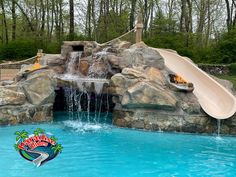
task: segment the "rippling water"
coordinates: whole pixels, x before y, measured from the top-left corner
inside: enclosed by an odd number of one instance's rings
[[[35,176],[40,177],[142,177],[146,177],[195,176],[203,176],[216,177],[214,176],[231,177],[236,176],[236,137],[227,137],[217,138],[213,136],[205,136],[185,134],[165,133],[158,133],[117,128],[111,125],[105,124],[82,123],[76,120],[66,120],[65,114],[57,114],[58,121],[54,123],[0,127],[0,177],[31,177]],[[24,129],[29,132],[33,132],[38,127],[46,130],[49,134],[53,134],[57,137],[64,148],[62,153],[53,160],[38,168],[31,163],[25,160],[14,150],[13,145],[15,141],[15,131]]]

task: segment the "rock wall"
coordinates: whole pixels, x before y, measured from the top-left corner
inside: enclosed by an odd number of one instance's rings
[[[43,69],[34,72],[28,73],[21,71],[16,78],[17,81],[13,82],[9,82],[9,84],[4,83],[4,86],[0,86],[0,125],[24,123],[40,122],[47,121],[51,121],[53,113],[52,111],[55,95],[54,91],[56,86],[56,79],[53,77],[54,73],[50,70]]]

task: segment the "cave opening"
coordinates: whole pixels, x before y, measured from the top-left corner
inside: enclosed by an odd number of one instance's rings
[[[70,100],[73,102],[72,106],[73,106],[72,110],[77,111],[78,102],[80,103],[81,111],[87,111],[89,105],[89,108],[90,112],[94,112],[99,110],[99,111],[103,112],[107,112],[112,113],[113,109],[115,106],[115,105],[112,100],[113,95],[111,95],[107,93],[102,93],[97,95],[97,94],[93,92],[87,93],[79,92],[81,91],[72,88],[64,87],[57,87],[55,91],[56,95],[55,100],[53,107],[53,111],[55,112],[60,111],[68,111],[68,102],[66,94],[68,94],[68,89],[70,93],[74,92],[76,96],[73,97],[73,100]],[[89,98],[88,96],[89,93]]]
[[[84,45],[72,45],[72,46],[73,51],[77,52],[75,51],[79,52],[83,52],[84,50]]]

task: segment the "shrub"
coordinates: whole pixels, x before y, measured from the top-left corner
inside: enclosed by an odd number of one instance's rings
[[[236,75],[236,63],[233,63],[229,65],[229,70],[231,75]]]
[[[30,41],[13,41],[9,43],[10,44],[0,46],[0,59],[3,60],[18,60],[31,57],[35,55],[37,51],[37,47],[36,47],[34,42]]]
[[[22,40],[18,41],[12,41],[9,43],[4,45],[0,45],[0,60],[20,60],[29,58],[36,55],[38,49],[44,49],[42,50],[46,53],[60,53],[61,45],[59,42],[53,42],[49,43],[40,41],[26,40]]]

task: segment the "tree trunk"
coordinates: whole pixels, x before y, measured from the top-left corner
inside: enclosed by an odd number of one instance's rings
[[[47,40],[50,41],[51,41],[50,36],[50,9],[49,0],[46,0],[46,5],[47,17],[46,21],[47,27]]]
[[[45,6],[43,0],[40,0],[42,14],[41,25],[40,34],[41,32],[41,37],[45,36],[44,35],[45,27]]]
[[[70,25],[69,30],[69,38],[70,40],[74,40],[74,1],[73,0],[69,0],[69,13],[70,19],[70,23],[69,27]]]
[[[16,38],[16,5],[14,0],[12,0],[12,10],[11,8],[12,12],[12,40],[14,41]]]
[[[8,43],[8,31],[6,17],[4,5],[4,0],[0,0],[1,10],[2,8],[3,21],[5,32],[4,30],[5,34],[5,41],[7,45]]]
[[[63,38],[64,28],[63,12],[62,5],[63,7],[63,0],[60,0],[59,7],[59,31],[61,38]]]
[[[180,21],[180,25],[179,29],[180,27],[180,32],[185,32],[184,24],[184,20],[186,15],[186,0],[181,0],[181,14]]]
[[[92,14],[91,16],[92,10],[92,6],[91,2],[92,4],[91,0],[88,0],[87,10],[86,19],[86,28],[85,26],[86,30],[86,33],[89,39],[91,39],[91,18]]]
[[[131,0],[131,4],[130,17],[130,22],[129,27],[130,25],[130,29],[131,31],[134,27],[135,17],[134,17],[136,6],[136,1],[138,0]]]
[[[52,2],[52,6],[51,15],[51,26],[49,34],[51,40],[53,31],[54,26],[54,22],[55,12],[55,4],[54,0],[50,1]]]
[[[225,0],[226,4],[227,14],[227,21],[226,19],[228,31],[232,30],[231,29],[232,22],[231,13],[230,3],[229,0]]]
[[[35,27],[36,31],[40,31],[38,30],[39,28],[39,23],[38,12],[37,5],[38,7],[37,2],[37,0],[34,0],[34,7],[35,15],[34,13],[35,17],[35,25],[36,29]]]
[[[96,27],[96,23],[95,10],[95,0],[92,0],[91,4],[92,12],[92,16],[93,30],[93,37],[96,41],[96,35],[95,31]]]

